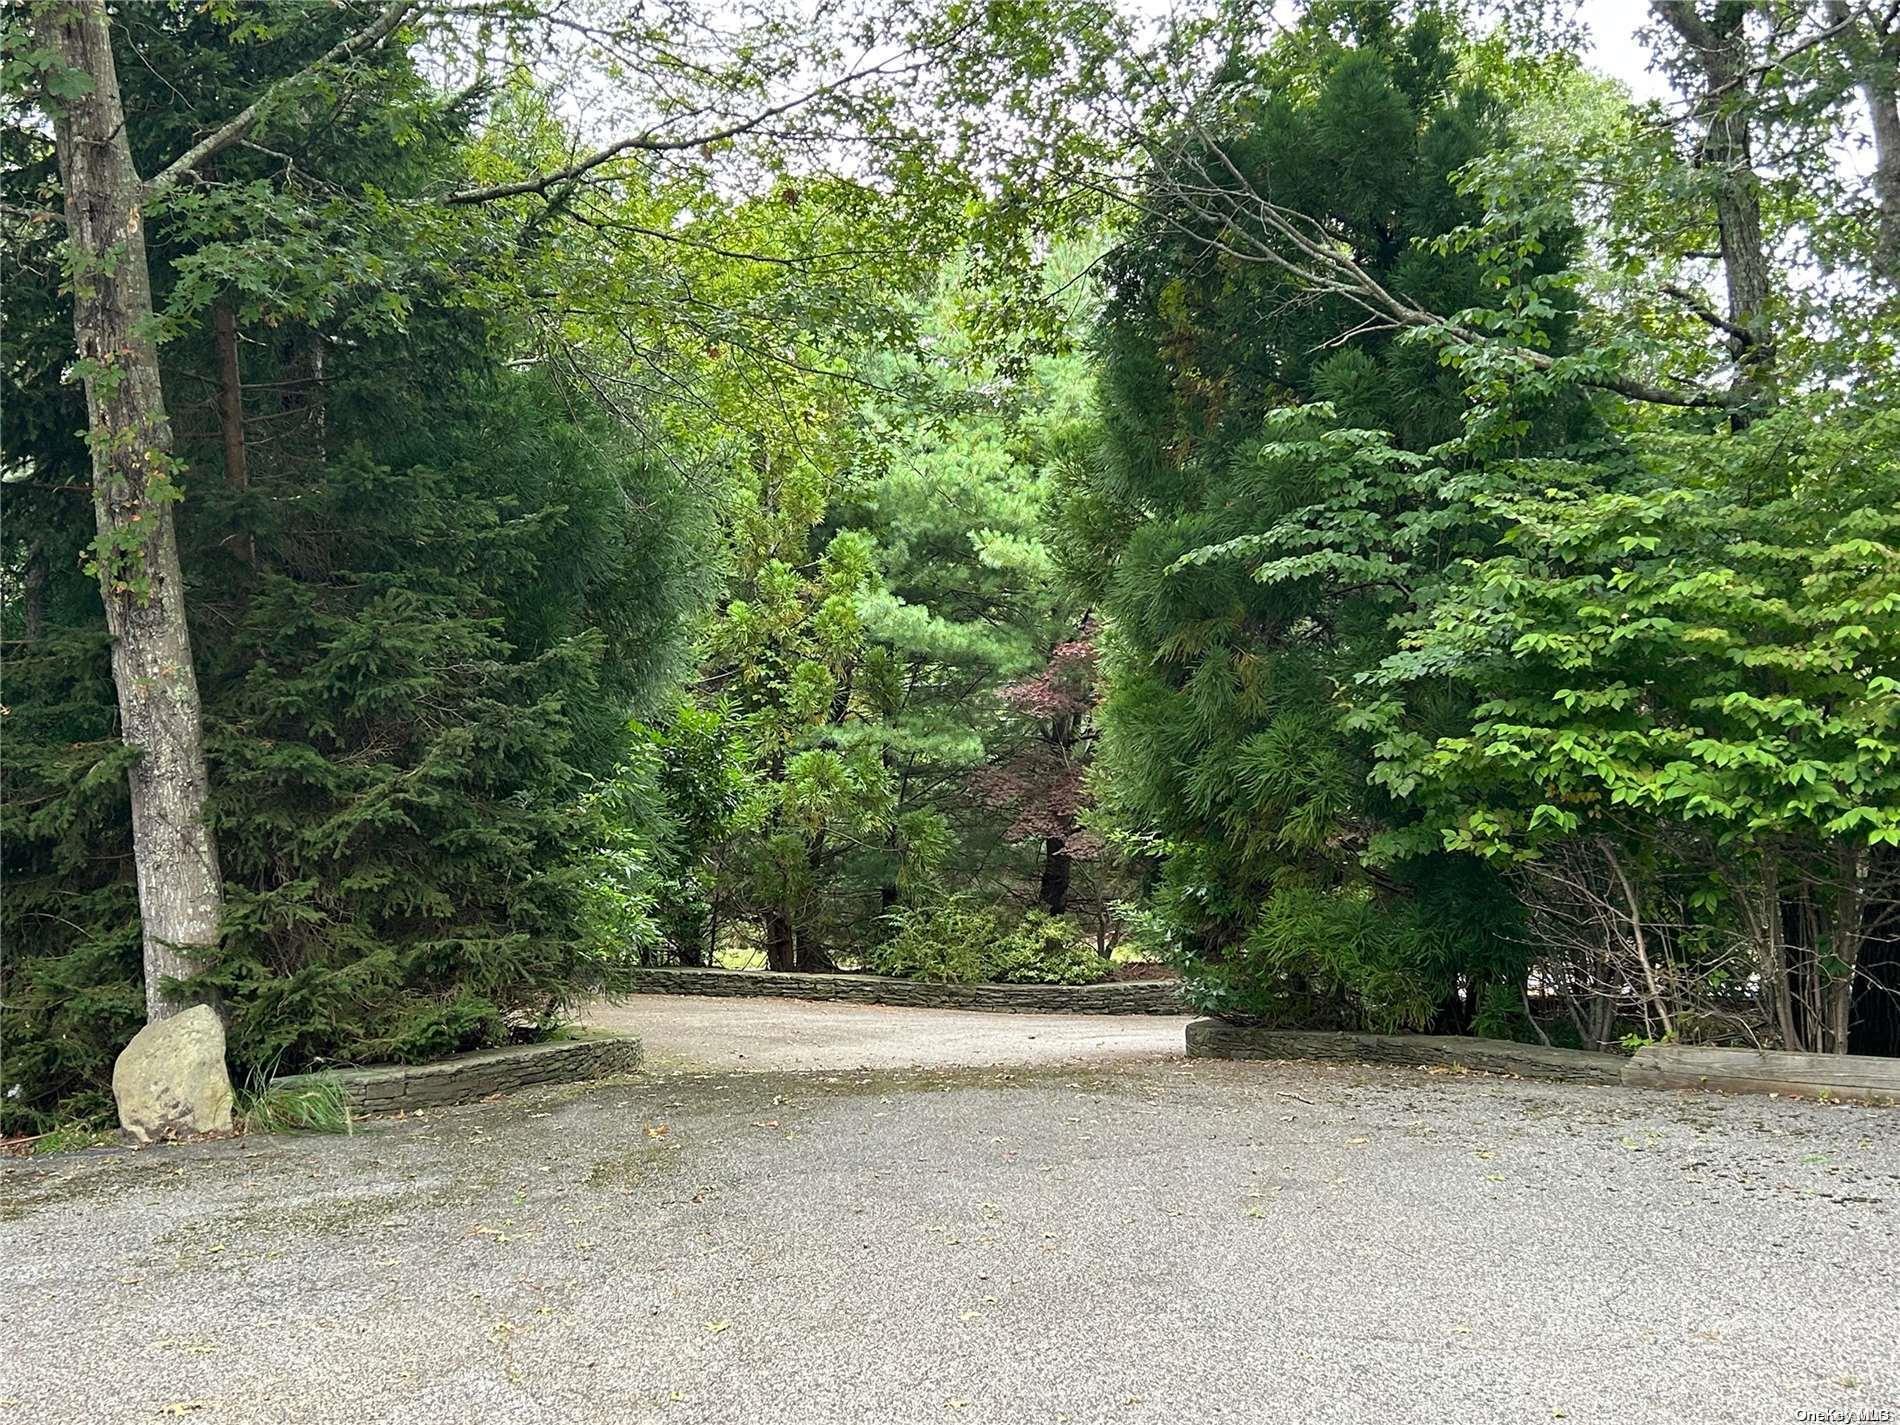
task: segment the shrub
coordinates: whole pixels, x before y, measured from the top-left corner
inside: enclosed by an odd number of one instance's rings
[[[1013,927],[1005,927],[991,911],[966,898],[953,897],[937,904],[900,909],[887,918],[897,931],[870,955],[870,967],[880,974],[946,984],[967,984],[982,981],[1006,983],[1085,984],[1100,981],[1107,965],[1069,920],[1033,910]]]
[[[896,932],[869,954],[871,968],[880,974],[944,984],[967,984],[986,978],[986,950],[997,938],[1000,930],[992,913],[965,899],[953,897],[937,904],[899,909],[888,917]]]
[[[1088,984],[1102,979],[1107,964],[1070,920],[1037,909],[1031,912],[1013,929],[990,943],[984,956],[984,979],[1005,983]]]

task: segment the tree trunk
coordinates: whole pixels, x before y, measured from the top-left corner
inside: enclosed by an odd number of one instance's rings
[[[1877,205],[1877,271],[1889,286],[1900,288],[1900,32],[1884,38],[1879,51],[1865,64],[1860,88],[1868,113],[1874,148],[1873,186]]]
[[[1900,1056],[1900,848],[1881,846],[1870,851],[1870,893],[1862,906],[1861,961],[1853,989],[1848,1048],[1851,1053]]]
[[[1066,909],[1072,873],[1072,858],[1066,848],[1066,837],[1059,835],[1045,837],[1043,862],[1038,891],[1038,901],[1041,907],[1051,915],[1063,915]]]
[[[88,93],[50,102],[72,251],[75,339],[88,407],[98,541],[94,550],[108,625],[123,740],[140,754],[130,774],[134,858],[144,941],[144,975],[148,1016],[155,1020],[189,1007],[190,1001],[169,993],[164,981],[192,973],[196,954],[215,944],[223,906],[216,846],[206,818],[208,781],[203,750],[200,702],[188,633],[172,506],[181,495],[160,383],[141,209],[143,191],[131,158],[103,3],[96,0],[40,8],[35,21],[42,42],[89,81]]]
[[[807,931],[795,927],[793,933],[793,968],[802,972],[819,973],[831,971],[833,966],[821,943]]]
[[[29,642],[39,639],[43,631],[45,615],[45,592],[50,570],[43,549],[36,541],[27,560],[22,579],[24,610],[24,639]]]
[[[775,971],[788,971],[796,968],[796,948],[792,922],[784,913],[775,909],[769,909],[763,913],[767,967]]]
[[[248,467],[243,420],[242,389],[235,310],[228,299],[218,301],[213,309],[213,327],[219,374],[218,410],[227,486],[240,493],[248,488]],[[230,536],[230,546],[242,561],[255,564],[255,536],[241,527]]]
[[[1759,181],[1752,162],[1752,134],[1749,120],[1747,5],[1721,0],[1706,21],[1690,0],[1653,0],[1652,10],[1682,38],[1705,81],[1695,112],[1705,125],[1698,162],[1714,179],[1713,201],[1727,296],[1727,318],[1732,329],[1728,345],[1739,369],[1737,390],[1751,391],[1767,384],[1774,350],[1764,323],[1770,292],[1769,269],[1762,227]]]
[[[1850,55],[1854,77],[1866,110],[1872,139],[1874,163],[1872,184],[1876,206],[1876,273],[1889,285],[1900,289],[1900,29],[1891,10],[1871,26],[1858,17],[1851,17],[1846,0],[1830,0],[1827,12],[1830,24],[1844,28],[1843,41]]]

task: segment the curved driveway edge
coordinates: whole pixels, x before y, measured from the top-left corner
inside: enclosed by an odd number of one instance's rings
[[[1183,1058],[1188,1015],[1087,1016],[980,1012],[746,998],[739,999],[639,994],[621,1001],[591,1005],[581,1016],[585,1027],[639,1037],[652,1069],[770,1072],[1118,1063]]]

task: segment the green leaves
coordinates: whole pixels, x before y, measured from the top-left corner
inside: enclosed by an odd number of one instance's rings
[[[79,98],[93,91],[92,78],[85,71],[67,65],[55,49],[37,43],[31,36],[30,20],[39,18],[32,11],[57,12],[58,0],[34,0],[31,6],[22,6],[0,24],[0,91],[12,98],[32,97],[51,103]]]
[[[1445,737],[1384,747],[1377,777],[1403,794],[1512,800],[1550,783],[1604,807],[1641,807],[1743,836],[1886,831],[1893,823],[1882,815],[1843,819],[1846,809],[1900,798],[1900,716],[1886,671],[1900,661],[1900,530],[1893,413],[1857,413],[1823,397],[1828,423],[1793,409],[1724,442],[1721,470],[1685,471],[1671,464],[1686,448],[1666,439],[1648,447],[1649,480],[1619,491],[1552,498],[1533,492],[1490,498],[1505,541],[1540,553],[1469,563],[1460,577],[1436,588],[1406,640],[1406,655],[1388,659],[1366,682],[1391,694],[1424,687],[1425,670],[1476,686],[1512,686],[1511,699],[1480,706],[1470,734],[1485,755],[1472,759],[1473,741]],[[1485,847],[1533,849],[1540,833],[1575,831],[1572,822],[1548,817],[1498,833]],[[1737,493],[1770,481],[1790,493],[1762,502]],[[1368,715],[1369,724],[1391,728],[1396,708],[1389,700]]]

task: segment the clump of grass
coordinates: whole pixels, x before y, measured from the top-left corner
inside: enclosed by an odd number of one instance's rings
[[[117,1142],[118,1134],[112,1129],[86,1122],[75,1122],[60,1125],[49,1131],[31,1137],[9,1140],[3,1147],[9,1155],[34,1157],[80,1151]]]
[[[333,1076],[316,1073],[293,1085],[267,1082],[239,1094],[239,1114],[245,1133],[288,1133],[292,1132],[345,1134],[353,1133],[353,1122],[342,1083]]]

